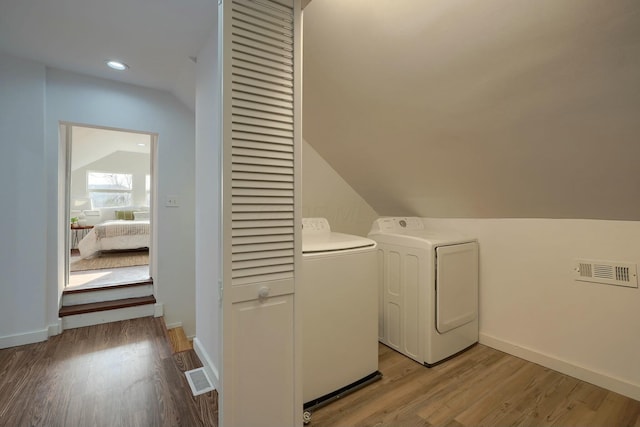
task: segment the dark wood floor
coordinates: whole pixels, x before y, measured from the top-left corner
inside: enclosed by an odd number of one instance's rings
[[[313,412],[310,427],[337,426],[599,426],[640,426],[640,402],[628,398],[482,345],[477,345],[456,358],[429,369],[380,344],[380,369],[383,374],[383,379]]]
[[[217,422],[217,397],[214,391],[193,398],[183,371],[201,366],[193,350],[177,353],[172,352],[162,318],[150,317],[69,330],[42,343],[0,350],[0,426],[167,426],[215,426]]]

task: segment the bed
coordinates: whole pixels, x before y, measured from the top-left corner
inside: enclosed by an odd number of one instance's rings
[[[82,258],[88,258],[97,254],[102,251],[111,250],[126,250],[144,248],[148,248],[150,243],[150,223],[148,219],[143,220],[110,220],[96,225],[90,231],[78,244],[79,251]]]

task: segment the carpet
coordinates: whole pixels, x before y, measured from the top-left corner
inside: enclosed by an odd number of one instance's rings
[[[149,265],[149,255],[148,251],[140,252],[130,252],[104,252],[100,255],[89,259],[83,259],[71,260],[70,265],[70,272],[93,270],[108,269],[126,267],[145,265]]]

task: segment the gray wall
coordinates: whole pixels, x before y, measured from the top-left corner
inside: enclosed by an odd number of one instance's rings
[[[46,249],[47,209],[46,201],[44,128],[45,110],[45,67],[39,64],[0,54],[0,179],[3,184],[0,191],[3,202],[0,217],[0,297],[0,348],[46,339],[48,332],[45,279],[47,266]]]
[[[636,220],[640,218],[640,199],[635,196],[640,185],[638,169],[640,124],[640,16],[636,0],[558,0],[414,1],[359,1],[324,0],[311,2],[305,10],[304,67],[304,137],[379,214],[439,217],[527,217],[615,219]]]
[[[58,180],[60,148],[58,144],[58,129],[60,121],[158,134],[156,167],[157,171],[156,180],[159,203],[154,221],[158,231],[154,245],[157,273],[154,278],[157,300],[164,304],[164,316],[168,325],[182,324],[188,336],[195,334],[195,317],[193,310],[195,299],[194,220],[195,119],[193,113],[174,96],[167,92],[139,87],[54,69],[47,69],[46,87],[47,91],[46,144],[49,152],[48,167],[48,185],[49,209],[54,209],[64,192]],[[50,215],[48,229],[49,283],[59,282],[62,277],[61,250],[59,235],[63,231],[58,228],[62,223],[56,215]],[[167,195],[177,195],[180,200],[180,208],[166,208],[163,202]],[[57,302],[54,297],[48,304],[52,305]]]
[[[59,331],[58,312],[61,291],[64,284],[64,234],[66,230],[64,204],[64,154],[59,137],[59,121],[137,130],[158,134],[158,194],[162,198],[168,194],[180,195],[181,208],[160,207],[156,219],[159,231],[157,244],[158,272],[156,283],[158,300],[164,303],[166,323],[182,323],[187,334],[195,334],[194,221],[194,191],[195,139],[193,114],[170,93],[127,85],[58,70],[47,69],[42,65],[0,53],[0,128],[2,132],[0,171],[2,182],[11,184],[2,186],[3,209],[0,224],[2,240],[0,262],[0,348],[44,340],[48,335]]]

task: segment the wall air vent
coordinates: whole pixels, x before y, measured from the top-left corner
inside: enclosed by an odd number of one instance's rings
[[[583,260],[576,260],[574,270],[576,274],[574,280],[630,287],[638,288],[637,275],[637,266],[634,264],[605,261]]]

